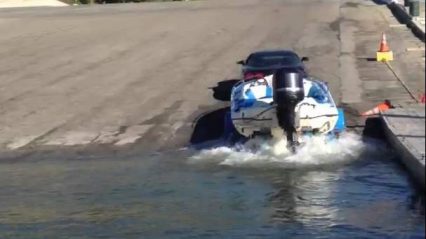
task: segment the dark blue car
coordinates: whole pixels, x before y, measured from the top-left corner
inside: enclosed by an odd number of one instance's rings
[[[261,51],[255,52],[249,55],[246,60],[241,60],[236,63],[242,65],[242,75],[243,79],[248,80],[256,78],[262,78],[265,76],[273,74],[277,69],[286,68],[299,71],[305,76],[307,76],[307,72],[303,62],[310,60],[306,57],[300,58],[295,52],[288,50],[269,50],[265,51]]]

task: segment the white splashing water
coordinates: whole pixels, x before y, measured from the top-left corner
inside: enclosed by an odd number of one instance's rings
[[[268,141],[259,139],[254,139],[247,142],[243,145],[232,147],[219,147],[211,149],[203,150],[189,159],[189,163],[216,163],[220,165],[236,166],[241,167],[260,167],[269,166],[287,168],[294,168],[307,167],[349,162],[358,158],[365,147],[360,136],[352,133],[344,133],[338,139],[332,140],[327,140],[325,136],[310,137],[305,139],[305,144],[299,148],[296,155],[287,150],[285,140],[276,141],[272,140]]]

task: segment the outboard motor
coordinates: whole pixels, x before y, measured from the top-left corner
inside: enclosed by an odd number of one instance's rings
[[[280,69],[275,72],[273,79],[273,100],[277,107],[277,116],[279,125],[285,132],[287,139],[287,146],[294,152],[296,151],[296,147],[298,143],[295,122],[295,109],[296,105],[304,99],[303,75],[299,72],[295,70],[284,69]]]

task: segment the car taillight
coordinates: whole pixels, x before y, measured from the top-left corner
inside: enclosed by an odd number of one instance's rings
[[[264,78],[265,75],[263,73],[259,72],[247,72],[246,74],[245,72],[244,79],[244,80],[259,79]]]

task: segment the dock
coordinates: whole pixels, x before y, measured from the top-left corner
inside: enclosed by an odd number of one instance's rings
[[[425,105],[416,105],[407,107],[391,109],[381,114],[381,117],[383,121],[385,134],[389,142],[399,155],[403,165],[404,165],[418,185],[424,190],[425,188]]]

